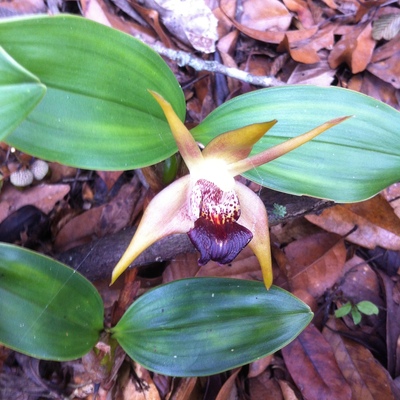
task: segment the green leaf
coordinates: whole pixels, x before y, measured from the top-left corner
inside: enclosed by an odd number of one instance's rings
[[[260,90],[236,97],[219,107],[192,131],[196,139],[205,144],[218,134],[253,123],[277,119],[278,123],[254,146],[253,153],[258,153],[289,138],[299,135],[331,119],[342,116],[353,115],[353,117],[325,132],[312,141],[289,153],[263,166],[247,172],[246,177],[262,185],[284,192],[330,199],[340,202],[353,202],[368,198],[400,179],[400,142],[399,138],[400,112],[374,99],[359,93],[337,87],[287,86]]]
[[[175,77],[161,57],[146,45],[128,35],[80,17],[63,15],[50,17],[40,16],[3,20],[0,24],[0,42],[7,52],[22,65],[36,75],[48,88],[47,94],[37,108],[29,116],[7,139],[8,143],[23,151],[41,158],[83,168],[110,170],[120,170],[140,167],[158,162],[172,155],[177,149],[169,128],[161,109],[149,93],[148,89],[156,91],[172,104],[178,115],[183,119],[185,114],[185,103],[182,91]]]
[[[376,305],[369,301],[362,301],[358,303],[357,302],[356,306],[359,311],[364,314],[369,315],[378,315],[379,311],[378,307]]]
[[[103,305],[101,297],[91,283],[78,273],[70,268],[49,258],[16,246],[0,243],[0,342],[6,346],[22,353],[42,359],[61,360],[69,360],[79,358],[88,352],[96,343],[103,328]]]
[[[2,47],[0,47],[0,141],[3,141],[5,137],[15,129],[27,116],[39,102],[45,94],[46,88],[37,78],[19,64],[6,53]]]
[[[351,315],[354,323],[356,325],[360,323],[362,318],[362,316],[361,314],[356,307],[352,307],[351,311]]]
[[[308,306],[284,290],[273,286],[268,292],[262,282],[215,278],[196,278],[171,282],[148,292],[135,302],[112,330],[113,335],[130,357],[149,369],[164,374],[174,376],[201,376],[215,374],[250,362],[278,350],[290,342],[307,326],[313,315]]]
[[[340,309],[335,310],[335,316],[336,318],[340,318],[347,315],[351,312],[352,306],[352,305],[349,301],[339,308]]]

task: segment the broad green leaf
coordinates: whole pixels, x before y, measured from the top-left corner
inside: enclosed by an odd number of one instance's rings
[[[100,296],[92,284],[78,273],[70,268],[49,258],[19,247],[2,243],[0,247],[0,343],[19,352],[42,359],[61,360],[69,360],[79,358],[88,352],[96,343],[103,328],[103,304]]]
[[[41,158],[84,168],[110,170],[130,169],[159,162],[176,152],[176,146],[161,109],[149,93],[147,89],[155,90],[171,103],[182,120],[186,111],[183,93],[174,75],[160,56],[144,44],[128,35],[80,17],[63,15],[54,17],[40,16],[3,20],[0,24],[0,43],[11,56],[40,79],[48,88],[47,94],[37,108],[29,116],[7,139],[8,143],[23,151]]]
[[[352,308],[352,305],[349,301],[339,308],[340,309],[335,310],[335,316],[336,318],[340,318],[345,316],[349,314],[351,312]]]
[[[353,321],[355,325],[359,324],[361,322],[362,316],[361,314],[356,307],[353,307],[351,310],[351,314]]]
[[[6,53],[2,47],[0,47],[0,142],[19,125],[27,116],[39,102],[45,93],[46,89],[44,85],[32,74],[20,65]]]
[[[373,303],[369,301],[362,301],[358,303],[357,302],[356,306],[359,311],[364,314],[369,315],[378,315],[379,311],[378,307]]]
[[[172,282],[148,292],[135,302],[112,330],[113,335],[130,357],[149,369],[164,374],[174,376],[201,376],[215,374],[250,362],[278,350],[290,342],[305,328],[312,318],[312,313],[307,305],[284,290],[273,287],[267,292],[262,282],[215,278],[195,278]]]
[[[312,141],[289,153],[263,166],[247,172],[246,177],[262,185],[284,192],[330,199],[340,202],[353,202],[368,198],[400,179],[400,112],[372,98],[356,92],[334,87],[324,88],[309,86],[288,86],[255,91],[230,100],[211,113],[201,124],[192,130],[196,139],[205,144],[218,134],[253,123],[277,119],[278,123],[254,146],[252,155],[292,137],[303,133],[333,118],[349,115],[353,117],[325,132]]]

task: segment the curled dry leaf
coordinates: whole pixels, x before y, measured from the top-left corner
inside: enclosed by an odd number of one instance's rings
[[[123,185],[117,195],[108,203],[91,209],[79,215],[72,219],[61,228],[56,237],[54,245],[58,252],[62,252],[77,246],[90,242],[95,237],[102,237],[108,234],[118,232],[129,224],[132,215],[141,199],[141,191],[138,189],[139,185],[137,179],[133,179],[130,183]]]
[[[228,400],[236,398],[238,398],[238,396],[236,384],[236,379],[238,375],[241,370],[241,367],[232,371],[231,375],[230,376],[225,382],[221,388],[216,398],[216,400]]]
[[[371,199],[360,203],[339,205],[326,209],[319,215],[307,215],[306,219],[327,231],[336,233],[340,235],[347,235],[346,240],[350,241],[366,248],[372,249],[378,246],[392,250],[400,250],[400,219],[397,217],[392,208],[382,196],[379,195]],[[347,234],[354,229],[356,229],[351,234]]]
[[[279,260],[281,269],[285,270],[291,291],[307,291],[312,297],[317,298],[335,283],[342,274],[346,256],[346,251],[343,240],[340,236],[324,232],[315,234],[291,243],[285,248],[285,258]]]
[[[358,91],[372,97],[385,103],[393,107],[393,108],[400,109],[400,100],[398,94],[398,90],[395,89],[394,86],[381,80],[381,79],[367,71],[362,74],[358,74],[353,76],[350,80],[348,84],[348,89]]]
[[[345,263],[344,272],[339,289],[344,299],[351,301],[354,305],[362,301],[367,300],[373,303],[379,307],[385,307],[385,306],[380,295],[380,283],[377,275],[373,269],[364,260],[357,256],[354,256]]]
[[[308,64],[314,64],[320,62],[320,57],[318,53],[321,49],[330,49],[334,44],[334,25],[327,25],[326,27],[319,30],[312,36],[303,40],[296,41],[287,36],[284,39],[278,48],[278,52],[284,49],[288,51],[293,59],[298,62]]]
[[[393,382],[387,370],[378,362],[367,348],[358,343],[333,332],[331,329],[335,330],[342,330],[343,324],[336,320],[330,320],[328,326],[332,329],[324,328],[323,335],[330,344],[334,352],[334,354],[340,369],[351,389],[354,399],[372,400],[377,399],[393,400],[397,399],[398,394]]]
[[[281,386],[281,381],[271,374],[269,370],[268,370],[256,377],[248,379],[249,395],[249,399],[264,399],[268,400],[272,399],[276,400],[293,399],[297,399],[297,397],[283,397],[282,393],[284,390]]]
[[[169,31],[183,42],[191,45],[197,50],[207,53],[211,53],[215,52],[215,43],[218,38],[217,29],[217,25],[218,21],[203,0],[188,0],[184,1],[178,0],[145,0],[145,7],[156,10],[160,14],[162,21]]]
[[[264,31],[268,30],[275,31],[286,31],[290,26],[292,18],[286,7],[278,0],[248,0],[243,3],[243,13],[241,17],[241,23],[256,30]]]
[[[327,61],[323,60],[313,65],[297,64],[297,65],[291,74],[287,82],[289,84],[307,84],[321,86],[330,86],[334,78],[336,71],[331,69]]]
[[[214,276],[254,280],[262,280],[260,269],[260,265],[250,248],[244,248],[242,251],[234,261],[227,265],[221,265],[215,262],[211,261],[200,268],[196,276],[200,277],[207,276]]]
[[[331,347],[327,340],[323,336],[313,325],[309,325],[294,341],[282,349],[282,353],[287,367],[293,380],[302,393],[304,397],[309,400],[335,400],[339,399],[344,400],[350,400],[352,397],[351,388],[344,378],[341,372]]]
[[[394,88],[399,89],[400,85],[400,35],[397,36],[375,50],[370,63],[367,68],[368,71],[385,82],[391,84]],[[383,99],[384,102],[390,104],[387,99]],[[382,85],[379,85],[380,90]]]
[[[315,25],[315,22],[307,1],[303,0],[282,0],[288,9],[292,12],[296,14],[298,19],[305,28],[309,28]]]
[[[394,38],[400,31],[400,14],[388,14],[380,16],[374,23],[373,26],[372,35],[375,40],[382,40],[380,39],[390,40]]]
[[[336,69],[340,64],[345,63],[349,66],[354,74],[364,71],[371,60],[374,48],[376,43],[372,36],[372,27],[371,22],[368,22],[350,30],[345,34],[333,48],[328,59],[331,68]]]
[[[9,215],[15,211],[26,205],[32,205],[36,207],[46,214],[50,213],[53,209],[56,203],[64,198],[68,193],[70,189],[70,186],[66,184],[41,184],[27,189],[22,192],[10,185],[6,185],[2,191],[1,195],[0,210],[0,222],[6,218]]]

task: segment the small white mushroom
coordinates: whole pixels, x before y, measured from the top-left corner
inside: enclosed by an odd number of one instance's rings
[[[41,180],[48,174],[49,168],[48,164],[45,161],[41,160],[35,160],[32,164],[30,168],[30,170],[36,180]]]
[[[10,174],[10,181],[14,186],[19,187],[24,187],[28,186],[32,183],[34,178],[33,174],[30,170],[24,169],[13,172],[13,173]]]

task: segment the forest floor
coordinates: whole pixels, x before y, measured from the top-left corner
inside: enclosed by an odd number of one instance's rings
[[[10,399],[212,399],[335,400],[400,399],[400,184],[394,184],[370,200],[355,204],[323,204],[319,212],[300,216],[295,201],[284,221],[275,220],[271,229],[275,284],[295,293],[310,306],[315,315],[313,321],[299,337],[279,352],[235,370],[209,377],[172,378],[152,373],[126,359],[112,380],[96,374],[94,360],[85,359],[67,363],[41,362],[0,347],[0,398],[7,388]],[[143,0],[103,0],[61,1],[24,0],[0,3],[0,15],[75,13],[133,35],[170,56],[164,58],[184,89],[187,105],[187,123],[192,127],[227,99],[267,86],[311,84],[321,86],[338,86],[364,93],[400,110],[400,7],[395,1],[322,0],[318,1],[296,0],[191,0],[181,1]],[[161,186],[157,168],[145,168],[140,172],[124,171],[114,172],[86,171],[51,163],[51,176],[23,191],[15,189],[6,178],[0,196],[0,240],[14,243],[56,256],[111,234],[105,225],[114,227],[114,232],[137,224],[144,208]],[[192,251],[175,254],[172,261],[141,266],[129,272],[124,284],[137,283],[133,297],[157,285],[181,278],[197,276],[219,276],[261,280],[258,261],[246,248],[228,268],[212,262],[201,268],[197,263],[198,256]],[[124,283],[108,288],[110,269],[95,277],[94,284],[100,291],[109,314],[123,291]],[[3,171],[31,158],[2,144],[0,150]],[[357,304],[367,301],[375,305],[380,313],[371,315]],[[344,306],[349,308],[350,314],[335,319],[334,312]],[[179,55],[176,51],[185,51],[191,62],[177,63]]]

